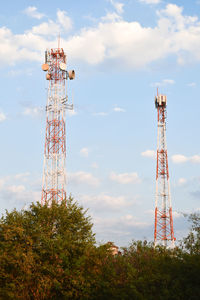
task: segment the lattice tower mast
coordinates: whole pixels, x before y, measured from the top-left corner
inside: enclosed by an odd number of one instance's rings
[[[66,79],[75,79],[75,74],[74,70],[70,71],[67,71],[66,62],[66,56],[63,49],[58,46],[58,48],[45,51],[45,64],[42,65],[42,70],[46,72],[46,78],[48,81],[48,90],[46,110],[46,131],[45,140],[44,161],[43,172],[42,195],[41,200],[42,204],[47,203],[51,205],[52,201],[59,202],[66,198],[66,129],[65,125],[66,109],[73,109],[73,105],[68,104],[67,89]]]
[[[155,106],[157,110],[157,120],[158,124],[157,131],[157,157],[156,180],[156,186],[155,209],[155,215],[154,238],[154,245],[161,244],[167,247],[173,247],[175,241],[173,225],[172,206],[171,201],[170,186],[169,177],[168,160],[166,140],[166,115],[167,97],[164,95],[159,95],[157,92],[157,97],[155,97]]]

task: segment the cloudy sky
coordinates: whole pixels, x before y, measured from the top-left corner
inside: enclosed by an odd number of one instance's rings
[[[200,209],[200,141],[199,136],[200,120],[199,116],[200,108],[200,1],[172,0],[89,0],[27,1],[23,0],[15,1],[8,0],[1,5],[0,20],[0,73],[1,85],[0,108],[1,163],[0,174],[0,212],[17,208],[26,207],[30,202],[40,200],[44,146],[46,93],[47,85],[41,66],[44,61],[44,50],[57,46],[57,36],[61,33],[61,45],[67,53],[68,67],[76,69],[76,80],[69,85],[69,100],[74,95],[75,112],[67,114],[67,169],[68,179],[67,194],[71,193],[78,202],[90,210],[98,242],[113,241],[118,245],[126,245],[133,239],[153,238],[153,216],[155,192],[155,174],[156,166],[155,155],[157,134],[154,101],[157,86],[168,98],[167,139],[175,235],[178,240],[187,233],[187,225],[181,213],[195,212]]]

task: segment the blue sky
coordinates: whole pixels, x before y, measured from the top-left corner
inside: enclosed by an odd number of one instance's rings
[[[44,51],[48,48],[57,47],[57,33],[61,32],[61,45],[67,54],[68,68],[76,70],[76,81],[70,81],[68,90],[69,98],[74,94],[74,113],[67,113],[67,172],[68,176],[67,193],[71,193],[78,202],[85,207],[92,218],[98,242],[104,242],[110,240],[121,246],[126,245],[133,239],[153,238],[153,216],[155,192],[155,174],[156,166],[155,155],[157,134],[156,113],[153,103],[157,88],[168,97],[167,118],[167,143],[168,149],[175,236],[179,239],[186,234],[188,226],[181,214],[200,210],[200,149],[199,133],[200,121],[199,117],[200,105],[200,1],[112,0],[37,1],[5,1],[1,6],[0,19],[0,74],[1,86],[0,109],[1,162],[0,175],[0,211],[24,207],[33,201],[40,201],[44,146],[46,93],[47,85],[41,66],[44,61]]]

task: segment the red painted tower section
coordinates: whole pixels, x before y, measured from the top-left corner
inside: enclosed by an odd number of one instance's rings
[[[173,247],[175,241],[173,225],[172,207],[171,200],[170,186],[169,177],[168,160],[166,140],[166,115],[167,97],[164,95],[158,95],[155,98],[155,106],[157,110],[158,133],[157,134],[157,157],[156,180],[156,188],[155,211],[154,239],[155,246],[161,244],[167,247]]]
[[[66,198],[66,130],[65,123],[66,109],[73,109],[73,105],[68,104],[67,90],[66,79],[75,79],[75,71],[66,71],[66,56],[63,49],[58,47],[58,48],[45,51],[45,64],[42,65],[42,70],[46,72],[46,78],[49,82],[48,87],[48,92],[46,110],[46,130],[45,141],[44,162],[43,175],[42,194],[41,203],[43,204],[47,203],[51,205],[52,201],[59,202]]]

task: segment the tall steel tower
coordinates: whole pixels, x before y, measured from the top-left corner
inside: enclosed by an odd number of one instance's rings
[[[70,79],[71,80],[75,78],[75,70],[67,71],[66,62],[66,56],[63,49],[58,46],[58,48],[45,51],[45,62],[42,66],[43,71],[47,72],[46,77],[48,81],[48,92],[46,110],[46,131],[45,140],[44,161],[43,174],[42,195],[41,200],[42,204],[47,203],[51,205],[52,201],[59,202],[66,198],[66,130],[65,123],[66,109],[73,109],[73,105],[68,104],[67,89],[66,79]]]
[[[157,132],[157,157],[156,180],[156,187],[155,210],[155,216],[154,239],[154,245],[161,244],[167,246],[173,247],[175,240],[173,226],[172,208],[171,199],[169,178],[168,161],[166,139],[166,113],[167,97],[164,95],[159,95],[157,92],[157,97],[155,97],[155,106],[157,110],[158,131]]]

